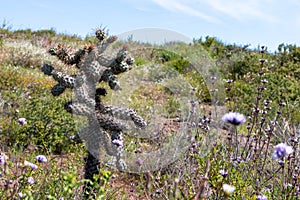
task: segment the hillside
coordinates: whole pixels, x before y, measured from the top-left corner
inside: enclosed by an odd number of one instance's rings
[[[136,171],[121,172],[109,165],[110,159],[104,158],[96,181],[90,184],[97,189],[89,196],[106,199],[198,199],[202,198],[215,199],[257,199],[264,195],[272,199],[299,199],[299,150],[300,104],[300,46],[279,44],[277,53],[269,54],[266,46],[253,50],[233,44],[224,44],[218,38],[208,37],[195,39],[192,44],[173,42],[162,45],[153,45],[130,41],[117,41],[108,47],[105,56],[109,58],[117,56],[117,52],[124,47],[135,60],[132,69],[117,76],[123,90],[115,91],[105,81],[98,84],[108,93],[101,100],[105,105],[124,106],[133,109],[149,124],[145,131],[133,127],[132,123],[126,123],[130,127],[124,135],[124,151],[128,152],[129,158],[143,152],[147,156],[164,148],[166,154],[157,154],[148,161],[141,159],[132,161]],[[1,162],[0,195],[1,199],[17,198],[25,194],[30,199],[80,199],[86,197],[83,193],[83,187],[88,180],[83,181],[86,143],[79,143],[73,140],[80,129],[88,123],[86,118],[73,115],[67,112],[65,108],[66,102],[75,99],[71,89],[67,87],[62,94],[53,97],[53,88],[58,82],[43,72],[42,68],[45,64],[53,66],[58,71],[73,76],[81,71],[73,65],[68,65],[49,53],[49,49],[61,46],[67,50],[67,55],[84,48],[94,48],[97,41],[93,36],[82,39],[74,35],[57,34],[54,30],[13,30],[2,28],[0,32],[0,122]],[[241,113],[248,119],[239,126],[231,126],[221,117],[230,111]],[[45,155],[49,160],[45,163],[38,163],[38,170],[26,168],[26,161],[34,162],[36,155]],[[276,161],[272,156],[280,143],[288,144],[293,151],[286,151]],[[233,194],[224,190],[224,184],[232,185],[236,188]],[[146,163],[149,170],[139,172]],[[188,144],[180,142],[189,136]],[[28,183],[29,177],[34,178],[35,183]],[[160,165],[154,166],[155,160],[159,160]],[[179,146],[170,148],[170,144]],[[135,164],[143,161],[139,167]]]

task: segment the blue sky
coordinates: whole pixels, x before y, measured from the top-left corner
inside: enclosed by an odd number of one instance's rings
[[[287,0],[283,1],[279,0],[106,0],[102,1],[98,0],[73,1],[67,0],[0,0],[0,20],[5,20],[14,27],[12,29],[23,29],[30,28],[34,30],[54,28],[57,32],[85,36],[92,33],[95,28],[101,25],[108,28],[110,34],[118,35],[124,32],[145,28],[156,28],[172,30],[192,39],[193,38],[197,39],[209,35],[217,38],[228,44],[251,44],[251,48],[255,48],[259,45],[265,44],[270,51],[275,51],[280,43],[300,45],[300,0]]]

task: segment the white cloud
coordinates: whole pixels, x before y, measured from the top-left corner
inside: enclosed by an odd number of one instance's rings
[[[246,19],[254,18],[264,20],[262,21],[275,22],[277,21],[276,17],[266,13],[268,6],[268,5],[272,1],[268,0],[263,2],[264,1],[254,0],[225,0],[227,1],[219,0],[199,0],[199,3],[202,2],[208,5],[213,9],[240,21],[244,21]]]
[[[199,10],[195,9],[187,3],[185,2],[187,1],[180,2],[180,0],[153,0],[153,2],[154,2],[165,9],[177,12],[182,12],[182,13],[197,17],[201,18],[209,22],[215,23],[219,23],[221,22],[218,18],[208,15],[204,13]]]
[[[31,3],[32,6],[36,7],[40,10],[52,10],[54,12],[60,13],[64,13],[64,10],[61,8],[60,7],[51,5],[51,3],[47,2],[43,3],[39,2],[41,1],[33,0]]]
[[[224,15],[232,18],[238,21],[244,21],[253,19],[256,20],[260,20],[273,23],[279,21],[275,16],[266,12],[270,9],[266,9],[271,7],[275,0],[263,0],[265,1],[257,0],[196,0],[151,0],[156,4],[168,10],[179,12],[193,16],[201,18],[209,22],[218,23],[222,22],[221,18],[225,16]]]

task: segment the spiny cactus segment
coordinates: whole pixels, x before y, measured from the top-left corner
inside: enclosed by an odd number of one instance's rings
[[[50,54],[55,56],[64,63],[68,65],[75,65],[78,69],[78,74],[72,75],[65,74],[56,70],[53,66],[46,64],[42,67],[42,71],[47,75],[52,76],[58,83],[51,90],[53,96],[58,96],[64,92],[68,88],[74,90],[75,98],[65,104],[65,110],[76,115],[82,115],[88,117],[89,125],[80,131],[79,135],[74,137],[86,141],[88,148],[88,155],[86,159],[86,164],[85,168],[86,172],[85,177],[91,179],[98,169],[94,163],[99,163],[100,151],[104,146],[105,153],[116,157],[116,165],[119,170],[125,170],[126,164],[121,160],[122,146],[123,146],[122,131],[128,129],[127,124],[121,121],[133,121],[136,126],[143,128],[148,124],[132,109],[108,105],[104,105],[101,100],[101,96],[105,96],[108,92],[103,88],[97,88],[98,83],[103,81],[108,83],[109,87],[113,90],[117,90],[121,88],[116,75],[130,70],[134,62],[134,58],[129,55],[126,47],[119,50],[115,56],[108,52],[107,47],[117,40],[117,36],[110,36],[108,37],[104,29],[98,29],[95,33],[98,40],[97,44],[86,46],[74,53],[70,53],[69,49],[60,44],[55,48],[51,48],[49,51]]]

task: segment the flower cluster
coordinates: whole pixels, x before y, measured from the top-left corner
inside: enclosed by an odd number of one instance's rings
[[[28,166],[29,167],[33,170],[37,169],[39,167],[35,164],[25,160],[24,162],[24,166]],[[37,157],[36,155],[36,160],[40,163],[44,163],[48,161],[46,157],[47,156],[42,155],[38,155]]]

